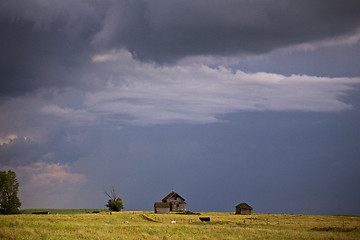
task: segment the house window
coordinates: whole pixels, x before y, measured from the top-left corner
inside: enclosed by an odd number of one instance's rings
[[[175,200],[177,200],[177,197],[175,197]]]

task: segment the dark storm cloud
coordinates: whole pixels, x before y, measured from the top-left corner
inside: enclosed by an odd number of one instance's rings
[[[47,87],[51,86],[60,87],[66,86],[74,83],[82,67],[91,53],[87,43],[91,37],[101,26],[101,22],[98,17],[99,12],[95,12],[95,6],[90,5],[82,1],[41,2],[37,1],[2,1],[0,4],[0,29],[1,33],[0,44],[0,78],[1,84],[0,95],[15,95],[24,93],[42,87]]]
[[[126,48],[141,60],[151,60],[159,63],[174,62],[186,56],[203,55],[218,55],[227,56],[243,53],[260,54],[278,48],[306,42],[334,37],[353,32],[360,26],[360,3],[356,1],[238,1],[211,1],[207,0],[187,1],[165,1],[161,0],[149,1],[140,0],[104,1],[47,1],[43,2],[18,0],[14,1],[5,0],[0,3],[0,29],[1,33],[0,44],[0,79],[1,83],[0,94],[5,95],[21,94],[42,87],[62,87],[72,85],[85,85],[83,73],[88,70],[89,59],[95,53],[115,48]]]
[[[126,47],[139,58],[162,62],[173,61],[185,56],[198,55],[232,55],[238,53],[264,53],[279,47],[283,47],[310,41],[328,38],[351,32],[359,27],[360,19],[360,3],[356,1],[224,1],[197,0],[199,1],[122,1],[108,11],[105,20],[103,29],[94,36],[93,44],[109,47]]]

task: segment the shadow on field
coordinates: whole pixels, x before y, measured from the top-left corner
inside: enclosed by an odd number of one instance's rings
[[[345,232],[360,231],[360,228],[355,227],[351,228],[335,227],[316,227],[314,228],[310,229],[314,231],[319,231],[323,232],[321,231],[330,232]]]

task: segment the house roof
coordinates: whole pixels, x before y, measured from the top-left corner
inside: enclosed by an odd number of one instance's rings
[[[235,207],[239,207],[245,209],[253,210],[253,208],[246,203],[241,203],[239,204]]]
[[[180,195],[173,191],[172,192],[168,194],[165,198],[162,199],[163,203],[164,202],[168,201],[166,200],[172,197],[173,196],[179,197],[180,198],[184,201],[186,200],[180,196]]]
[[[170,202],[155,202],[154,205],[154,207],[159,208],[170,208]]]

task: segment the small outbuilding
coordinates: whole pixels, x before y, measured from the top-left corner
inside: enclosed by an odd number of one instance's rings
[[[155,213],[162,214],[169,214],[170,208],[170,203],[168,202],[155,202],[154,206],[155,212]]]
[[[253,208],[246,203],[241,203],[236,206],[236,214],[249,215],[251,215],[253,210]]]

